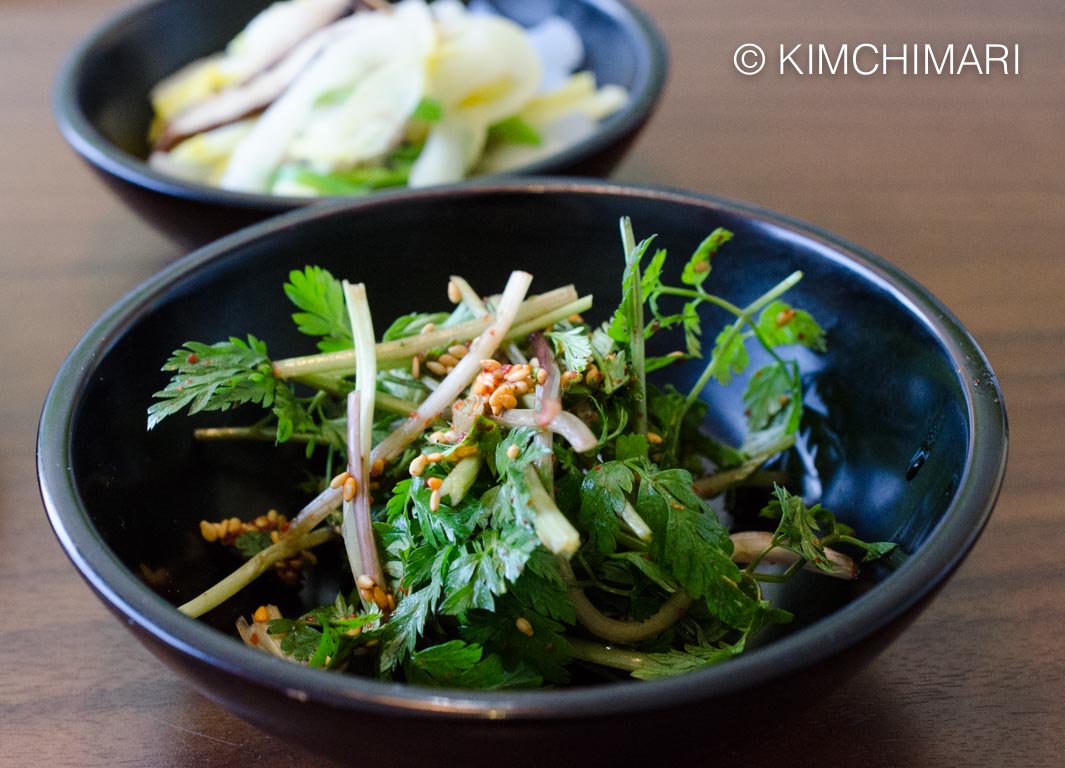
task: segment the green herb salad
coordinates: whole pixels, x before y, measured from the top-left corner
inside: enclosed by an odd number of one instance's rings
[[[366,290],[314,266],[292,272],[283,288],[300,331],[318,340],[316,354],[280,360],[270,359],[265,342],[251,335],[214,343],[187,342],[163,367],[173,376],[148,409],[148,428],[173,414],[258,406],[263,416],[251,426],[198,429],[200,439],[260,439],[306,443],[306,461],[320,479],[317,494],[299,511],[234,510],[234,517],[200,523],[204,540],[239,550],[245,560],[233,573],[179,608],[189,616],[202,616],[259,578],[277,579],[277,590],[289,589],[316,566],[318,547],[343,548],[340,591],[332,603],[286,617],[271,603],[236,622],[245,643],[297,663],[417,684],[489,689],[564,685],[591,667],[599,676],[648,679],[698,669],[739,655],[759,631],[792,617],[767,599],[765,587],[807,569],[830,578],[856,579],[860,562],[885,556],[895,545],[864,542],[827,510],[792,492],[801,479],[787,475],[781,457],[794,448],[803,418],[802,375],[789,349],[824,350],[827,336],[810,311],[788,304],[787,293],[803,275],[781,275],[778,283],[744,307],[711,292],[713,257],[733,236],[721,228],[711,233],[686,261],[677,286],[663,282],[666,251],[652,249],[653,237],[637,242],[630,221],[621,219],[623,278],[620,304],[604,324],[585,321],[593,300],[569,286],[529,296],[530,274],[514,271],[499,295],[482,296],[460,275],[446,285],[449,309],[403,315],[377,337]],[[739,446],[706,435],[701,425],[714,387],[742,386],[747,434]],[[648,383],[653,372],[693,358],[703,360],[702,372],[688,391]],[[758,492],[761,525],[733,531],[729,503]],[[721,307],[731,319],[721,328],[702,327],[703,305]],[[647,340],[659,335],[675,338],[676,350],[652,355]],[[768,363],[750,371],[754,347]]]

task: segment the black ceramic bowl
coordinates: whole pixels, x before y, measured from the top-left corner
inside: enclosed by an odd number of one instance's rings
[[[222,235],[275,214],[319,201],[228,191],[176,179],[147,166],[147,133],[152,113],[147,94],[154,84],[186,63],[221,49],[269,0],[151,0],[116,15],[89,35],[67,59],[56,79],[53,108],[63,136],[125,202],[169,236],[188,246],[204,244]],[[491,0],[500,13],[528,26],[553,13],[564,17],[580,32],[587,53],[583,67],[595,73],[598,82],[623,85],[631,95],[629,105],[602,122],[596,133],[565,151],[513,170],[513,174],[574,174],[603,177],[615,166],[651,114],[663,90],[668,67],[667,44],[649,17],[628,0]]]
[[[535,764],[582,754],[593,764],[651,749],[660,759],[679,745],[707,749],[759,728],[803,698],[839,682],[903,630],[966,556],[991,513],[1006,466],[1006,416],[995,378],[975,341],[940,302],[890,264],[819,229],[761,209],[695,194],[574,181],[540,181],[385,194],[354,203],[307,208],[249,228],[184,258],[126,296],[88,331],[63,365],[43,409],[38,448],[40,483],[49,518],[62,545],[91,587],[149,648],[206,694],[261,727],[337,754],[404,762]],[[308,339],[295,333],[281,288],[289,270],[313,263],[366,285],[379,324],[411,309],[439,306],[448,273],[466,274],[491,291],[516,267],[535,273],[534,290],[569,282],[595,294],[600,316],[616,305],[622,260],[617,219],[631,215],[639,236],[659,233],[657,244],[674,254],[673,276],[695,245],[717,225],[734,230],[736,239],[715,257],[710,284],[742,305],[797,268],[806,273],[790,300],[814,312],[828,330],[829,352],[805,360],[810,395],[837,447],[816,457],[823,503],[870,540],[894,540],[908,557],[898,569],[869,568],[857,583],[818,579],[787,596],[800,621],[788,633],[717,667],[673,679],[524,692],[461,692],[391,684],[292,665],[240,644],[226,615],[213,624],[187,618],[174,608],[224,571],[198,536],[196,522],[221,510],[297,504],[291,488],[299,476],[299,456],[264,444],[217,448],[192,442],[188,420],[177,417],[146,433],[145,409],[165,379],[158,366],[187,339],[210,341],[249,332],[269,341],[275,357],[308,352]],[[743,419],[736,389],[714,389],[707,428],[735,439]],[[157,593],[141,576],[162,566],[172,580]],[[692,379],[700,365],[674,369],[674,380]],[[236,606],[250,612],[258,595]]]

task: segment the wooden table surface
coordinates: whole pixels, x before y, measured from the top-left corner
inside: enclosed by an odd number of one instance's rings
[[[1065,14],[1060,3],[1036,0],[884,3],[643,0],[671,43],[673,72],[662,106],[616,175],[619,179],[691,188],[757,203],[823,226],[897,263],[940,297],[976,336],[1000,379],[1011,423],[1011,464],[996,512],[971,556],[915,625],[864,672],[784,723],[767,722],[765,742],[714,759],[738,765],[993,766],[1065,765],[1065,476],[1061,446],[1065,427],[1065,63]],[[51,82],[62,56],[81,35],[124,4],[118,0],[3,0],[0,7],[0,306],[3,317],[0,479],[0,766],[237,766],[264,759],[275,765],[324,765],[320,758],[262,733],[205,699],[156,661],[95,598],[63,555],[46,521],[36,484],[34,446],[38,414],[50,381],[63,357],[91,322],[122,294],[181,253],[112,197],[60,139],[49,110]],[[1021,75],[914,76],[891,69],[883,76],[778,74],[779,45],[860,43],[933,44],[1018,44]],[[767,71],[749,78],[734,71],[733,52],[750,41],[770,53]]]

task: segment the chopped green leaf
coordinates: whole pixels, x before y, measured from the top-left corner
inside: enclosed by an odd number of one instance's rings
[[[439,100],[428,97],[423,97],[416,106],[411,116],[412,120],[420,120],[428,122],[438,122],[444,117],[444,109],[443,105]]]
[[[488,131],[488,141],[535,146],[541,145],[542,139],[538,131],[519,116],[515,115],[504,119],[489,126]]]

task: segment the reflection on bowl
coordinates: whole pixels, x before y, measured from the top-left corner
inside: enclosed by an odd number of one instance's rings
[[[268,216],[313,203],[315,198],[281,197],[263,193],[232,191],[184,180],[148,166],[148,134],[153,112],[148,93],[157,82],[193,61],[220,50],[254,15],[269,4],[264,0],[237,0],[220,4],[209,0],[152,0],[116,15],[88,36],[68,58],[56,79],[54,104],[57,121],[65,138],[122,199],[144,217],[184,245],[199,245]],[[506,173],[605,175],[617,164],[651,114],[663,90],[669,61],[664,39],[647,16],[627,0],[559,0],[555,3],[494,1],[481,3],[529,28],[552,14],[566,20],[581,36],[585,57],[579,68],[592,72],[600,85],[612,84],[624,88],[630,96],[626,105],[600,122],[593,132],[567,149],[514,166]]]
[[[62,366],[42,413],[38,449],[40,483],[49,518],[64,548],[89,584],[146,646],[206,694],[262,728],[336,755],[417,764],[427,761],[542,765],[548,759],[608,763],[611,756],[666,757],[701,740],[707,750],[757,736],[766,719],[794,714],[796,705],[842,682],[893,639],[924,607],[972,548],[991,512],[1004,474],[1007,445],[1006,416],[996,381],[974,339],[932,295],[890,264],[819,229],[761,209],[690,193],[576,181],[538,180],[386,194],[343,205],[308,208],[252,227],[184,258],[125,297],[88,331]],[[472,692],[420,688],[310,669],[244,647],[231,631],[231,616],[218,616],[217,625],[188,618],[174,608],[221,571],[194,535],[197,521],[215,510],[291,503],[299,469],[272,445],[220,450],[194,443],[181,419],[146,433],[143,411],[160,385],[159,362],[188,339],[210,340],[248,331],[270,340],[273,355],[303,353],[307,342],[295,332],[279,288],[291,270],[313,263],[366,285],[382,324],[413,307],[431,306],[450,273],[474,275],[485,285],[500,285],[515,267],[537,275],[534,291],[572,280],[580,291],[596,293],[601,312],[615,304],[621,265],[615,226],[624,214],[671,251],[689,254],[707,232],[721,225],[735,232],[737,247],[714,256],[713,281],[723,295],[749,300],[795,268],[806,274],[791,299],[814,312],[828,332],[829,349],[808,365],[808,392],[828,447],[812,457],[822,503],[869,540],[895,540],[908,557],[898,569],[870,568],[859,582],[839,582],[830,590],[797,588],[784,596],[799,619],[789,631],[731,661],[677,678],[542,691]],[[709,401],[708,429],[728,437],[743,429],[739,394],[725,388]],[[157,593],[144,581],[141,564],[165,568],[171,578]],[[262,596],[253,593],[236,600],[233,610],[247,614]],[[677,379],[696,376],[695,366],[675,369]]]

